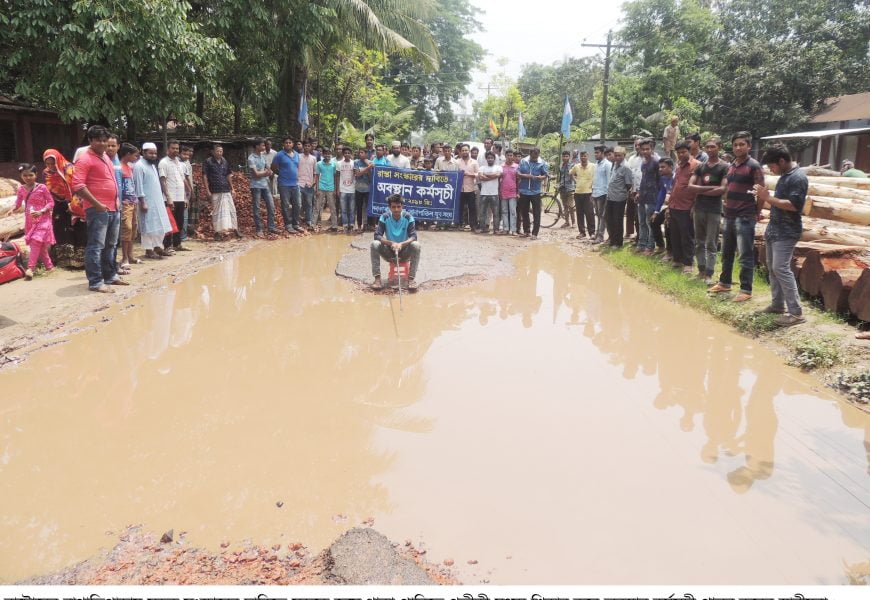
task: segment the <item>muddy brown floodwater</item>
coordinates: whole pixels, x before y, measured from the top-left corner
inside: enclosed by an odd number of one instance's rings
[[[401,314],[395,297],[369,294],[332,273],[348,240],[324,237],[261,246],[119,308],[96,314],[69,342],[39,351],[21,365],[0,374],[0,580],[7,582],[64,567],[114,544],[123,526],[141,522],[148,531],[186,530],[188,542],[218,551],[221,541],[266,543],[301,541],[315,551],[369,516],[390,539],[421,542],[433,562],[454,559],[459,577],[467,583],[633,583],[798,584],[845,582],[847,567],[870,558],[870,416],[837,398],[757,344],[706,318],[661,298],[594,257],[571,257],[554,244],[538,244],[514,257],[514,274],[463,287],[426,290],[405,298]]]

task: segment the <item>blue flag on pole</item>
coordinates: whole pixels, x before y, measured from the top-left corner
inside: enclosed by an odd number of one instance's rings
[[[522,113],[519,113],[518,122],[518,135],[520,142],[525,138],[527,134],[523,121]]]
[[[309,125],[308,108],[307,100],[306,95],[306,87],[308,86],[303,86],[300,102],[300,106],[298,116],[298,123],[302,126],[303,130],[308,129]]]
[[[571,107],[569,101],[568,96],[566,95],[562,119],[561,132],[565,138],[570,138],[570,126],[573,120],[573,116]]]

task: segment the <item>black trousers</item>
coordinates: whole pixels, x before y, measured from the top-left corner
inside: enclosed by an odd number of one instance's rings
[[[167,234],[164,239],[164,248],[168,249],[171,247],[179,247],[182,243],[181,237],[184,223],[184,215],[186,206],[184,202],[173,202],[172,212],[178,228],[178,232],[173,234]]]
[[[355,191],[355,208],[356,224],[358,228],[362,228],[366,212],[367,203],[369,196],[369,192],[365,192]]]
[[[470,192],[462,192],[460,196],[460,208],[461,224],[471,226],[475,231],[478,227],[477,203],[475,191]]]
[[[664,208],[662,212],[658,213],[652,223],[652,234],[657,247],[662,249],[666,248],[665,237],[662,232],[662,225],[665,225],[665,231],[667,236],[668,232],[668,227],[666,224],[666,214]],[[670,243],[668,240],[668,249],[670,249]]]
[[[595,235],[595,219],[593,202],[591,197],[591,193],[579,194],[574,194],[576,213],[576,221],[578,228],[580,234],[587,234],[591,237]],[[585,228],[584,225],[584,218],[585,220]]]
[[[607,201],[605,211],[605,218],[609,241],[609,245],[615,247],[622,247],[624,235],[624,222],[626,202],[617,202]]]
[[[687,210],[681,210],[669,209],[670,217],[670,238],[672,250],[672,255],[675,262],[688,266],[692,266],[694,257],[694,226],[691,211]]]
[[[637,221],[637,204],[633,198],[630,196],[626,203],[625,212],[625,236],[630,237],[639,229]]]
[[[518,222],[521,224],[523,233],[537,236],[539,232],[540,226],[542,203],[540,194],[532,195],[524,195],[520,194],[518,198],[517,206],[518,216]],[[530,213],[529,215],[530,206],[533,213],[534,222],[533,227],[530,223]]]

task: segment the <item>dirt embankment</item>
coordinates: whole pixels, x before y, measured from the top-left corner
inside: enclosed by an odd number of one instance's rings
[[[162,536],[142,531],[140,527],[129,527],[112,550],[55,573],[34,577],[17,583],[24,585],[149,585],[176,584],[223,585],[265,584],[274,585],[303,584],[310,585],[337,584],[422,585],[459,583],[447,567],[427,563],[424,558],[425,550],[418,550],[407,540],[404,545],[391,543],[385,536],[370,528],[353,528],[342,535],[328,548],[315,555],[301,543],[265,547],[248,544],[239,549],[229,549],[226,542],[218,554],[189,545],[186,541],[183,532],[176,537],[169,531]]]

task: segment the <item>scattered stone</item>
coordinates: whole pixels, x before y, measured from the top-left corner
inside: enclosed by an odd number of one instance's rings
[[[283,501],[277,501],[276,504],[277,507],[279,508],[283,507],[284,504]]]
[[[410,560],[401,556],[396,552],[387,538],[373,529],[355,528],[345,533],[325,552],[326,563],[330,566],[328,578],[338,584],[361,585],[426,585],[432,583],[425,571]]]
[[[295,552],[296,551],[302,548],[304,546],[300,543],[297,542],[292,544],[289,547],[290,550]]]
[[[165,544],[167,543],[171,543],[173,540],[174,531],[175,530],[171,529],[164,533],[160,539],[160,542]]]
[[[449,567],[454,565],[454,560],[449,558],[447,560],[446,558],[443,562],[444,565]]]
[[[476,559],[471,559],[467,561],[467,564],[471,565],[475,565],[479,563],[478,562]]]
[[[374,524],[374,520],[375,521],[373,517],[369,517],[363,521],[363,524],[371,528]]]
[[[223,548],[228,548],[229,544],[230,545],[228,541],[224,541],[220,543],[220,547]]]

